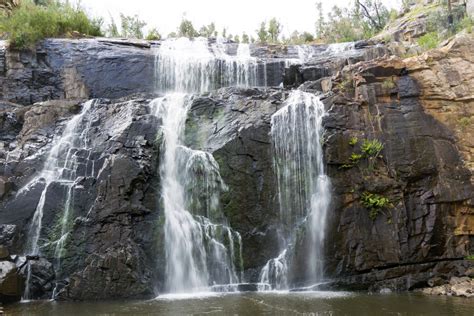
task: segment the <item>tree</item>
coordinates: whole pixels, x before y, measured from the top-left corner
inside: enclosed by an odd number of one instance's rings
[[[268,33],[270,37],[271,42],[275,43],[278,42],[278,38],[280,34],[282,29],[282,25],[281,24],[276,18],[273,18],[269,21],[268,26]]]
[[[317,16],[316,29],[317,38],[322,39],[324,35],[325,21],[324,23],[324,14],[321,1],[320,1],[316,3]]]
[[[248,44],[250,40],[248,35],[244,32],[242,35],[242,43]]]
[[[110,23],[107,28],[106,33],[108,37],[119,37],[120,35],[118,28],[115,22],[115,21],[111,15],[110,20],[111,20]]]
[[[268,39],[269,35],[266,28],[266,22],[261,22],[259,29],[257,29],[257,33],[258,39],[260,43],[266,43]]]
[[[146,40],[159,40],[161,39],[161,35],[156,28],[151,28],[153,29],[150,29],[146,37]]]
[[[239,43],[240,43],[240,39],[239,35],[235,35],[234,38],[234,42]]]
[[[387,9],[380,0],[356,0],[356,7],[359,7],[361,9],[362,15],[368,22],[375,31],[380,31],[384,28],[386,24],[389,19],[389,13]]]
[[[143,29],[146,25],[147,24],[143,21],[139,19],[138,15],[131,16],[127,16],[121,13],[120,16],[121,20],[122,36],[127,38],[131,38],[142,39],[143,37]]]
[[[214,23],[210,23],[210,24],[206,26],[207,25],[202,26],[199,31],[199,35],[207,38],[212,37],[215,33],[216,32],[216,28]]]
[[[178,32],[177,32],[180,37],[184,37],[193,38],[199,36],[199,34],[195,29],[191,21],[183,17],[183,18],[178,28]]]
[[[227,32],[226,28],[223,28],[222,33],[222,37],[225,38],[226,38]]]

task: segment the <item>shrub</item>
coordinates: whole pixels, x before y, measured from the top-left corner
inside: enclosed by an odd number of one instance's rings
[[[57,1],[53,1],[49,2],[45,5],[37,5],[31,1],[24,0],[19,7],[13,10],[10,16],[0,16],[0,32],[6,35],[12,47],[21,49],[33,46],[39,40],[49,37],[67,36],[73,32],[77,32],[81,34],[93,36],[101,36],[102,19],[91,19],[86,14],[79,6],[74,7],[68,3],[61,3]]]
[[[383,89],[390,90],[394,88],[395,88],[395,84],[393,80],[391,79],[387,79],[383,81],[382,86]]]
[[[363,144],[361,146],[361,150],[365,157],[377,157],[384,147],[382,143],[379,141],[375,139],[376,140],[364,140]]]
[[[417,41],[418,45],[424,49],[427,50],[436,48],[439,44],[439,40],[437,32],[430,32],[420,37]]]
[[[148,33],[145,39],[148,40],[159,40],[161,39],[161,35],[156,28],[152,28]]]
[[[379,213],[383,208],[390,207],[391,203],[389,199],[383,196],[365,191],[362,195],[361,198],[361,202],[363,206],[369,209],[369,215],[370,219],[375,220]]]

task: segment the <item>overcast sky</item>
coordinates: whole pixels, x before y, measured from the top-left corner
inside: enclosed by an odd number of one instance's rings
[[[284,26],[283,34],[288,35],[294,30],[314,32],[316,15],[315,0],[234,0],[230,1],[226,0],[81,0],[82,5],[91,14],[95,16],[102,16],[107,19],[111,15],[117,20],[121,12],[127,15],[138,15],[147,22],[147,28],[156,27],[161,34],[165,36],[176,29],[184,13],[193,23],[198,30],[202,25],[215,22],[219,31],[225,26],[228,30],[228,34],[236,34],[245,31],[249,34],[253,34],[261,21],[275,17],[279,19]],[[334,5],[345,6],[353,0],[322,0],[324,8],[328,10]],[[400,0],[382,0],[390,7],[399,7]]]

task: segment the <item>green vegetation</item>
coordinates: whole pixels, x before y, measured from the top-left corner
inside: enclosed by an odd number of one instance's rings
[[[388,79],[384,80],[382,84],[382,88],[388,90],[394,89],[396,85],[395,86],[395,82],[391,79]]]
[[[80,6],[73,6],[67,2],[65,3],[57,1],[43,1],[42,4],[36,4],[32,1],[28,0],[23,0],[21,5],[15,8],[9,13],[0,13],[0,33],[6,35],[12,47],[19,49],[31,47],[39,40],[49,37],[67,37],[72,36],[75,31],[81,35],[96,36],[102,36],[101,28],[103,23],[102,19],[91,19]]]
[[[419,46],[426,50],[432,49],[437,47],[439,44],[439,40],[438,33],[434,32],[430,32],[418,38],[417,42]]]
[[[353,41],[370,38],[382,30],[389,20],[391,16],[394,17],[398,13],[389,11],[380,0],[355,0],[352,4],[342,8],[334,6],[328,16],[328,20],[326,20],[322,8],[322,2],[317,2],[316,7],[318,14],[316,25],[318,39],[328,43]]]
[[[364,140],[363,144],[361,146],[361,150],[365,157],[378,157],[379,153],[383,150],[383,146],[384,147],[382,143],[376,139],[372,140]]]
[[[469,256],[465,257],[466,260],[474,260],[474,255],[467,255]]]
[[[351,137],[351,139],[349,141],[349,145],[354,146],[358,143],[358,138],[356,137]]]
[[[362,195],[361,198],[361,202],[363,206],[369,209],[369,215],[370,219],[375,220],[382,209],[386,208],[392,205],[389,199],[383,196],[365,191]]]
[[[470,125],[471,125],[471,118],[469,117],[463,117],[459,119],[458,122],[461,127],[461,129],[465,129],[466,128]]]
[[[144,38],[147,40],[159,40],[161,39],[161,35],[156,28],[150,29],[146,37]]]

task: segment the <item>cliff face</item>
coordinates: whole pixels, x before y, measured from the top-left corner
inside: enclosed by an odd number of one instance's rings
[[[325,158],[332,183],[332,204],[325,249],[326,275],[334,281],[326,286],[334,288],[359,288],[408,290],[424,286],[432,279],[463,275],[473,262],[463,259],[472,251],[474,228],[472,87],[473,83],[472,36],[458,37],[441,49],[405,60],[388,56],[389,50],[381,46],[361,48],[368,43],[358,43],[358,49],[338,52],[324,58],[310,58],[304,63],[285,67],[284,58],[294,58],[297,53],[294,47],[252,47],[252,54],[267,59],[264,64],[268,86],[277,86],[284,81],[287,88],[226,88],[193,98],[186,123],[185,144],[191,148],[211,152],[219,165],[221,175],[228,188],[221,196],[221,205],[231,227],[242,235],[245,276],[247,281],[256,283],[261,268],[270,259],[278,256],[277,232],[279,217],[270,125],[271,115],[281,108],[291,85],[316,93],[322,91],[328,114],[323,121],[326,132],[324,139]],[[47,40],[34,53],[3,50],[0,71],[2,90],[0,106],[0,240],[14,254],[24,254],[28,232],[45,184],[41,179],[28,186],[42,168],[55,140],[63,134],[68,120],[83,109],[85,99],[93,98],[88,126],[92,150],[78,149],[78,170],[84,174],[74,185],[73,201],[66,201],[68,184],[59,184],[46,195],[41,236],[44,245],[42,258],[28,258],[34,267],[33,297],[51,297],[55,277],[60,280],[59,297],[77,299],[138,298],[154,296],[162,288],[164,276],[163,211],[159,196],[160,184],[159,172],[161,140],[159,133],[162,122],[153,115],[149,105],[154,93],[154,55],[150,47],[90,40]],[[47,244],[57,240],[61,213],[66,205],[73,205],[72,229],[61,257],[61,271],[53,271],[54,247]],[[371,209],[361,201],[368,194],[384,197],[390,201],[381,209]],[[364,155],[364,140],[378,140],[384,147],[374,155]],[[13,256],[7,260],[14,263],[25,273],[24,257]],[[303,239],[297,248],[296,263],[305,256]],[[294,284],[302,281],[297,264],[291,274]]]

